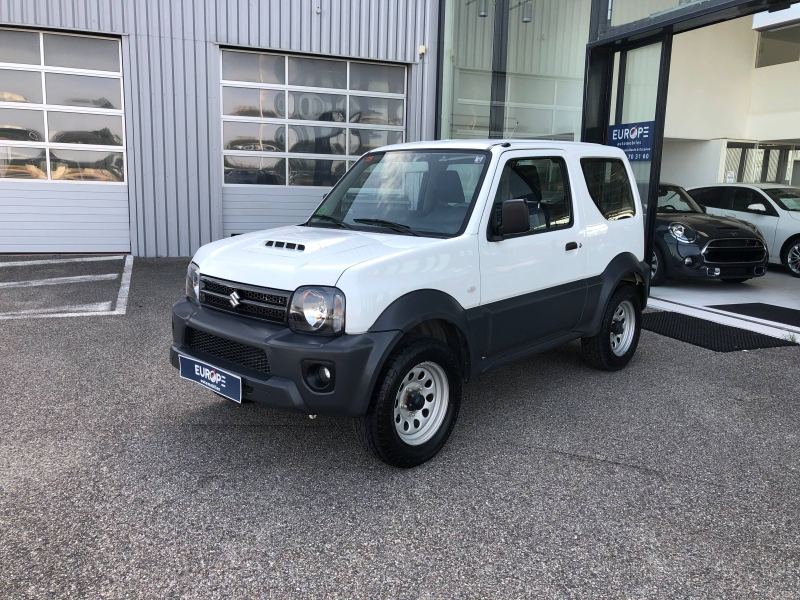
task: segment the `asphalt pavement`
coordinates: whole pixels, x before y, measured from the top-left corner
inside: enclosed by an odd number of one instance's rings
[[[800,598],[800,396],[797,383],[800,347],[718,354],[644,331],[634,361],[622,373],[602,373],[584,366],[578,342],[488,374],[469,385],[452,438],[438,457],[416,470],[388,468],[363,452],[345,420],[287,414],[254,404],[237,405],[181,379],[169,363],[170,305],[181,296],[187,260],[136,258],[126,314],[0,321],[2,395],[0,399],[0,597],[10,598]],[[114,290],[99,286],[102,298],[113,298]],[[80,302],[93,300],[84,288]]]

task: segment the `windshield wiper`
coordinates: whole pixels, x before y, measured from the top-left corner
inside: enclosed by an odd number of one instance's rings
[[[421,234],[406,225],[382,219],[366,218],[359,218],[357,219],[353,219],[354,222],[363,224],[384,226],[399,232],[407,233],[416,236],[421,236]]]
[[[303,225],[309,225],[312,219],[321,219],[326,221],[331,222],[342,228],[352,230],[353,227],[341,220],[335,218],[328,215],[320,214],[315,214],[310,217]]]

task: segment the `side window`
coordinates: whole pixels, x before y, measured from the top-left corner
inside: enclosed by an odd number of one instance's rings
[[[736,211],[766,215],[772,214],[770,203],[756,191],[746,188],[738,188],[733,191],[732,200],[732,206],[731,210]],[[765,207],[766,211],[750,210],[748,207],[755,204],[760,204]]]
[[[724,208],[725,200],[724,202],[726,188],[720,187],[715,187],[692,191],[690,194],[697,202],[706,207],[719,209]]]
[[[504,201],[514,199],[524,199],[528,208],[530,227],[530,233],[534,233],[572,227],[573,222],[566,164],[559,158],[524,158],[509,160],[504,167],[494,201],[493,212],[496,226],[500,224],[501,206]]]
[[[595,158],[587,158],[580,160],[586,184],[593,201],[603,216],[608,220],[616,220],[633,217],[636,213],[634,200],[629,179],[623,162],[619,159]]]

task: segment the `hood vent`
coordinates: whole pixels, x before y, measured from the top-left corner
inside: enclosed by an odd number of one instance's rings
[[[302,252],[305,250],[305,246],[301,244],[295,244],[297,243],[278,241],[270,240],[265,243],[265,247],[272,247],[278,249],[292,250],[293,251]]]

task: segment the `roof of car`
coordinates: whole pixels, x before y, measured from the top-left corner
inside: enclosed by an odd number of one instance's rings
[[[800,190],[800,186],[794,186],[777,183],[749,183],[739,182],[737,183],[717,183],[692,186],[687,189],[694,190],[702,188],[719,187],[746,187],[760,189],[787,188]]]
[[[426,149],[458,149],[487,151],[505,144],[504,150],[527,149],[553,149],[571,152],[590,152],[594,154],[601,149],[611,155],[619,155],[622,151],[613,147],[589,143],[565,141],[518,139],[511,140],[493,139],[465,139],[463,140],[445,140],[412,142],[381,147],[377,151]]]

